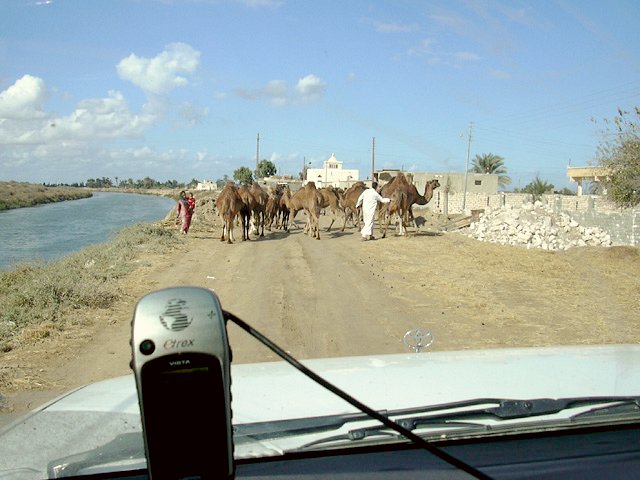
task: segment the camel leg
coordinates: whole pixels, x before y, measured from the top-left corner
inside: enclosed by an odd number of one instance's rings
[[[344,222],[341,231],[344,232],[348,220],[351,215],[350,209],[349,208],[345,208]]]
[[[243,230],[242,236],[242,240],[245,241],[250,240],[249,235],[249,229],[250,227],[244,215],[241,222],[242,224],[242,232]]]
[[[413,214],[412,210],[409,210],[409,213],[410,219],[412,222],[416,230],[416,232],[419,231],[419,226],[418,228],[417,222]]]
[[[299,210],[294,210],[290,212],[289,217],[289,221],[288,223],[289,227],[287,230],[287,231],[294,227],[298,228],[298,227],[295,223],[295,218]]]
[[[327,232],[330,232],[331,228],[334,223],[336,219],[336,214],[334,213],[333,212],[332,217],[330,224],[327,229]]]
[[[287,212],[286,214],[286,218],[287,219],[283,220],[283,224],[285,225],[285,229],[288,231],[289,230],[289,226],[290,212]]]
[[[383,205],[380,209],[378,213],[378,223],[381,230],[381,238],[385,238],[388,227],[389,220],[388,209],[388,205]]]
[[[310,214],[309,218],[309,222],[310,226],[311,234],[315,239],[320,240],[320,233],[319,216],[315,217],[314,215],[313,219]]]

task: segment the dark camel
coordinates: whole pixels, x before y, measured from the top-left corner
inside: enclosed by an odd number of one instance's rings
[[[244,205],[239,193],[238,188],[235,184],[230,182],[226,184],[216,200],[216,209],[223,223],[223,228],[220,240],[223,242],[225,241],[225,232],[227,239],[227,243],[233,243],[235,240],[233,233],[233,228],[236,217],[239,215]],[[243,224],[243,231],[244,229],[244,222]]]
[[[386,235],[391,216],[397,214],[399,218],[399,235],[407,235],[406,226],[411,219],[417,231],[417,225],[412,210],[412,204],[424,205],[428,204],[433,197],[434,190],[440,186],[437,179],[431,180],[426,183],[424,194],[420,194],[415,186],[407,180],[404,174],[400,172],[390,181],[381,188],[379,193],[385,197],[392,198],[392,201],[387,205],[381,205],[379,212],[379,223],[381,227],[383,239]]]
[[[344,223],[341,231],[344,231],[348,220],[351,219],[356,226],[360,229],[361,208],[356,208],[357,201],[362,192],[368,188],[363,181],[359,181],[355,183],[344,192],[342,199],[342,208],[344,212]]]

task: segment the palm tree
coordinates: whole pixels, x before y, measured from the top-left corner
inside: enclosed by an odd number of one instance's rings
[[[472,168],[469,170],[474,173],[491,174],[499,174],[498,181],[499,185],[507,185],[511,183],[511,178],[505,174],[508,172],[504,164],[504,159],[500,156],[489,153],[489,154],[476,155],[472,162]]]
[[[532,194],[534,201],[540,200],[542,195],[546,193],[553,192],[554,185],[543,180],[537,175],[533,181],[523,188],[523,192]]]

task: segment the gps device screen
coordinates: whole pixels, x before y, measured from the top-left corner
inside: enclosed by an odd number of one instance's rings
[[[149,468],[153,478],[179,479],[184,478],[224,478],[231,475],[228,465],[227,435],[225,398],[221,364],[216,357],[204,354],[190,353],[164,356],[146,363],[141,369],[144,428],[149,456]]]

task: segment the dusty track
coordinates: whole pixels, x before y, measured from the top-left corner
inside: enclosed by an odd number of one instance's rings
[[[218,228],[195,228],[173,254],[146,258],[138,272],[127,280],[129,295],[112,311],[94,319],[90,325],[49,340],[28,351],[13,352],[4,359],[23,365],[24,389],[4,393],[5,411],[22,412],[69,388],[116,375],[129,373],[129,324],[135,301],[146,292],[182,284],[213,288],[225,309],[239,316],[295,356],[303,358],[408,352],[401,339],[406,331],[414,328],[431,329],[436,339],[433,350],[439,350],[592,343],[627,343],[640,341],[637,324],[640,307],[640,249],[631,247],[585,248],[555,253],[482,243],[459,234],[439,232],[435,217],[416,235],[362,242],[355,228],[323,234],[320,241],[309,238],[299,229],[289,233],[271,231],[262,239],[230,245],[220,242]],[[232,324],[228,329],[236,363],[277,360],[274,354]]]

